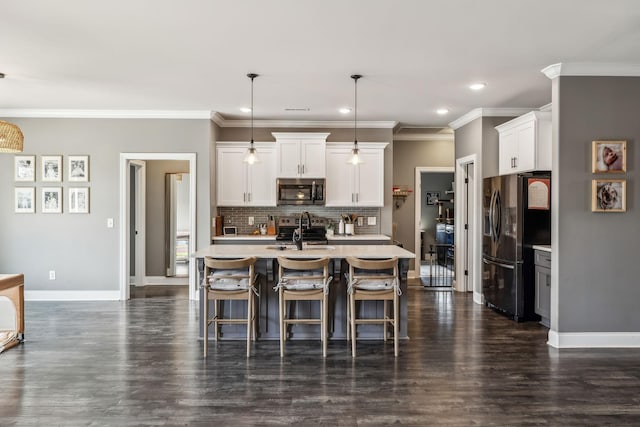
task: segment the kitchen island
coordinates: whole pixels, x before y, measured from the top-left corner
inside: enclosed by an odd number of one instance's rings
[[[258,260],[255,268],[260,277],[256,286],[259,292],[258,310],[256,314],[258,322],[258,339],[279,339],[278,313],[278,294],[273,289],[276,279],[274,272],[277,271],[277,256],[283,256],[304,259],[327,257],[331,259],[331,271],[333,278],[330,287],[329,302],[329,339],[346,339],[347,322],[346,318],[347,296],[344,274],[348,269],[345,260],[348,255],[368,259],[384,259],[396,256],[399,261],[400,286],[403,294],[400,298],[400,311],[399,338],[407,339],[407,273],[410,261],[416,255],[396,245],[367,244],[363,245],[304,245],[301,251],[290,245],[269,244],[245,245],[217,244],[198,250],[191,256],[197,260],[198,276],[198,283],[202,283],[204,271],[204,257],[210,257],[231,259],[255,256]],[[295,325],[289,339],[319,339],[319,333],[316,325]],[[358,339],[382,339],[382,325],[360,325],[358,331]],[[222,339],[245,339],[246,328],[242,326],[228,325],[223,328]],[[366,317],[381,317],[383,304],[377,301],[364,301],[362,314]],[[246,303],[234,302],[224,307],[226,314],[236,318],[246,316]],[[296,309],[301,317],[308,316],[317,317],[319,308],[311,302],[299,302]],[[202,319],[203,303],[202,290],[200,290],[200,319]],[[201,320],[199,335],[202,339],[203,329]],[[213,329],[209,333],[213,337]]]

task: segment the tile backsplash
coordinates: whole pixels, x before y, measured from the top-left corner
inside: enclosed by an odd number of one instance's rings
[[[358,226],[356,221],[355,230],[355,234],[380,234],[380,208],[367,208],[359,207],[339,208],[316,206],[281,206],[277,207],[218,207],[218,215],[224,216],[224,224],[237,226],[239,234],[251,234],[256,228],[258,224],[267,222],[269,216],[274,215],[277,226],[278,218],[282,216],[297,216],[307,210],[311,215],[331,219],[336,225],[336,233],[341,214],[355,214],[359,217],[364,217],[364,225]],[[376,225],[367,225],[367,217],[376,217]],[[254,217],[254,225],[248,225],[248,217]]]

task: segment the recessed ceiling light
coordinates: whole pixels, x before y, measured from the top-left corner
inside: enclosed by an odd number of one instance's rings
[[[441,108],[436,111],[438,115],[444,115],[448,113],[449,111],[449,110],[445,108]]]
[[[340,108],[339,111],[342,114],[347,114],[351,112],[352,111],[351,108],[343,107],[344,108]]]
[[[243,107],[239,109],[244,113],[248,113],[251,112],[251,108],[245,107]]]
[[[474,83],[469,86],[470,89],[476,91],[484,89],[487,85],[488,84],[481,82],[477,82],[479,83]]]

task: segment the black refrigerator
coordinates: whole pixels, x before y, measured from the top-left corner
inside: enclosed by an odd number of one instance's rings
[[[534,172],[523,174],[500,176],[483,179],[483,227],[482,282],[483,294],[486,305],[518,321],[539,319],[534,310],[535,294],[534,254],[533,245],[549,245],[551,241],[551,172]]]

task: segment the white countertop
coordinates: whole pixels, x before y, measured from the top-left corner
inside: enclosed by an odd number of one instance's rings
[[[335,235],[326,237],[328,241],[356,241],[381,240],[390,241],[391,237],[380,234],[367,234],[345,235]],[[255,235],[251,234],[249,235],[243,234],[245,235],[233,235],[213,236],[211,240],[223,240],[227,241],[240,240],[254,240],[258,241],[269,240],[275,240],[276,236],[274,235]]]
[[[549,245],[534,245],[532,246],[534,250],[539,250],[549,252],[551,252],[551,246]]]
[[[254,256],[258,258],[271,259],[283,256],[302,258],[313,258],[328,257],[336,259],[341,259],[350,256],[372,259],[381,259],[395,257],[403,259],[414,259],[416,255],[396,245],[381,244],[357,245],[305,245],[301,251],[296,250],[294,245],[270,245],[224,244],[214,245],[196,250],[192,255],[193,258],[202,258],[206,256],[224,258],[240,258]],[[285,250],[277,249],[281,246],[286,246]]]

